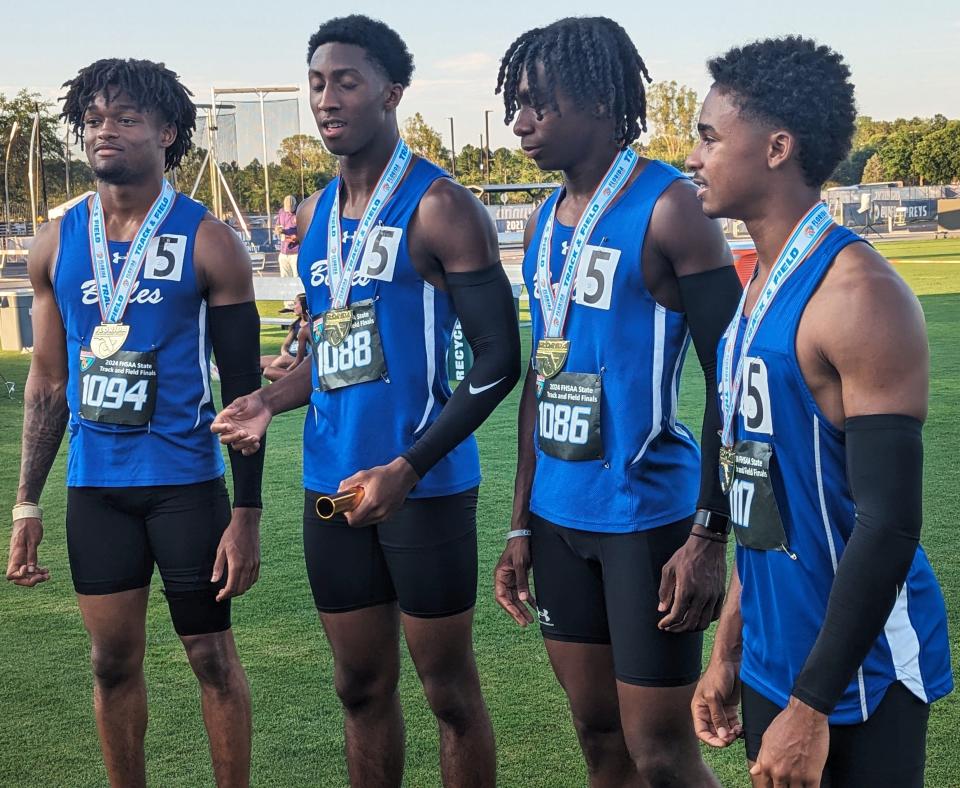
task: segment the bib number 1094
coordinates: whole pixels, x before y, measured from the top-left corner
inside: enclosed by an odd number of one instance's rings
[[[82,376],[82,389],[81,398],[82,404],[90,407],[114,410],[118,410],[123,407],[125,403],[129,403],[136,412],[141,411],[148,400],[147,380],[141,379],[128,386],[128,380],[123,377],[109,377],[104,375],[89,374]]]

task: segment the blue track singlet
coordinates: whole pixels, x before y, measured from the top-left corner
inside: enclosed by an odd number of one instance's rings
[[[196,234],[207,208],[178,193],[173,207],[151,243],[122,322],[131,327],[122,351],[156,352],[156,401],[151,419],[141,427],[86,419],[81,412],[94,396],[101,409],[123,401],[125,392],[108,377],[81,385],[83,355],[88,361],[91,333],[101,321],[91,257],[88,227],[90,201],[83,201],[65,214],[60,225],[60,244],[52,285],[65,328],[68,369],[67,400],[70,411],[67,486],[131,487],[198,483],[223,475],[224,465],[218,441],[209,429],[215,413],[211,397],[209,363],[211,351],[205,298],[198,292],[193,256]],[[130,243],[110,242],[111,268],[115,277],[127,254]]]
[[[314,390],[304,424],[304,487],[319,492],[336,491],[341,480],[361,470],[390,462],[407,450],[436,419],[451,394],[447,379],[445,358],[456,316],[450,295],[425,282],[413,265],[408,250],[408,224],[427,189],[447,173],[418,157],[381,213],[378,226],[371,231],[353,279],[349,304],[372,299],[387,372],[378,379],[321,392],[316,364],[340,357],[340,351],[324,342],[312,360]],[[326,225],[340,179],[335,178],[321,194],[298,257],[298,271],[304,285],[310,316],[317,317],[330,307]],[[480,483],[479,455],[473,435],[452,450],[419,481],[408,497],[417,498],[451,495],[471,488]],[[347,256],[359,221],[341,218],[344,260]],[[339,346],[346,353],[348,341]]]
[[[598,221],[581,260],[578,282],[593,279],[589,296],[572,302],[563,336],[571,342],[564,372],[600,374],[602,389],[600,419],[603,453],[599,459],[571,461],[545,454],[536,438],[536,464],[530,511],[558,525],[601,532],[628,532],[655,528],[693,514],[699,489],[700,457],[696,440],[676,418],[680,375],[689,339],[685,315],[659,306],[645,286],[641,261],[643,245],[653,208],[664,190],[683,174],[660,162],[651,160]],[[537,252],[547,216],[561,193],[558,189],[540,209],[536,230],[523,260],[523,276],[530,298],[534,348],[545,332],[536,280]],[[552,282],[557,282],[574,229],[556,222],[554,228],[550,261]]]
[[[737,546],[737,567],[742,586],[743,649],[742,680],[780,707],[785,707],[796,679],[816,639],[823,622],[836,568],[855,525],[855,508],[846,479],[845,438],[823,415],[804,381],[795,350],[796,333],[806,305],[841,249],[861,239],[846,228],[838,227],[828,234],[784,284],[758,329],[745,362],[740,409],[736,421],[736,439],[771,443],[770,481],[793,558],[782,550],[762,551]],[[899,680],[919,699],[929,703],[953,689],[944,600],[923,548],[918,547],[905,585],[881,634],[829,719],[832,724],[860,724],[873,712],[890,684]],[[738,358],[746,320],[742,319],[736,339]],[[718,352],[721,366],[725,341],[721,341]]]

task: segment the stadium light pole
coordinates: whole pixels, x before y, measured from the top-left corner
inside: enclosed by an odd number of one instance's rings
[[[486,147],[485,146],[484,151],[486,162],[486,175],[488,182],[491,180],[490,171],[490,144],[489,121],[489,116],[493,110],[485,110],[484,113],[485,131]]]
[[[456,178],[456,153],[455,148],[454,125],[454,121],[453,117],[447,117],[450,123],[451,145],[451,174],[453,178]]]
[[[11,147],[19,127],[19,121],[15,119],[11,127],[6,148],[4,168],[4,217],[5,221],[4,240],[4,249],[6,250],[8,246],[9,234],[10,230],[8,176],[8,167]]]

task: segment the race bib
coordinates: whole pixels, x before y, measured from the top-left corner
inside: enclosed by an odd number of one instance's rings
[[[143,426],[149,423],[155,409],[157,394],[157,351],[144,352],[120,350],[107,358],[97,358],[91,351],[80,349],[80,415],[83,419],[100,423],[134,426]]]
[[[735,457],[734,476],[729,492],[730,515],[736,539],[741,546],[758,550],[783,550],[790,553],[788,541],[779,512],[770,477],[770,465],[773,454],[772,444],[758,441],[738,441],[735,445]]]
[[[365,300],[351,305],[352,317],[350,330],[338,345],[333,345],[324,338],[324,315],[315,318],[311,325],[311,340],[314,350],[313,356],[317,369],[319,384],[318,390],[327,391],[385,378],[387,371],[373,301]]]
[[[572,461],[593,460],[601,458],[603,453],[600,413],[602,388],[600,375],[589,373],[560,373],[543,381],[538,394],[538,432],[539,446],[544,453],[559,459]]]

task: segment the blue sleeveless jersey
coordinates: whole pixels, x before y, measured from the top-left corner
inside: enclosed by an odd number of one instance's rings
[[[655,528],[693,514],[699,489],[700,457],[696,440],[677,418],[677,402],[681,369],[689,340],[685,315],[659,305],[645,287],[641,259],[644,240],[654,206],[665,189],[683,174],[659,161],[650,161],[623,194],[611,205],[596,225],[581,259],[581,269],[595,270],[594,306],[572,302],[563,336],[571,342],[564,370],[602,375],[601,432],[604,454],[599,460],[573,461],[558,459],[540,450],[535,426],[536,464],[530,510],[545,519],[564,526],[601,532],[629,532]],[[537,253],[547,217],[560,195],[559,189],[542,206],[534,235],[523,259],[523,276],[530,299],[534,349],[545,332],[536,279]],[[551,256],[551,282],[558,282],[573,228],[554,222]]]
[[[408,251],[408,225],[424,193],[445,171],[418,157],[381,213],[377,228],[372,229],[353,278],[349,303],[373,299],[387,370],[386,377],[329,391],[319,391],[316,362],[312,364],[314,389],[304,423],[304,488],[322,492],[336,491],[340,481],[358,471],[391,462],[414,444],[436,419],[450,396],[445,360],[456,315],[450,296],[423,280],[414,267]],[[316,317],[330,307],[327,253],[327,222],[340,181],[338,176],[322,192],[298,256],[298,272],[304,284],[310,315]],[[408,497],[421,498],[455,494],[476,486],[481,480],[476,440],[471,435],[441,460],[418,482]],[[341,218],[343,261],[348,255],[359,220]],[[378,229],[390,231],[390,239],[378,235]]]
[[[123,320],[131,329],[122,349],[157,352],[157,399],[153,416],[144,428],[92,422],[80,417],[80,350],[89,348],[92,331],[101,321],[90,250],[88,201],[83,201],[66,213],[61,222],[59,251],[54,274],[54,291],[65,329],[68,367],[67,401],[70,409],[67,486],[130,487],[197,483],[223,475],[224,465],[217,438],[208,429],[215,415],[211,397],[209,366],[211,348],[207,323],[207,304],[198,289],[193,262],[193,250],[197,229],[207,209],[182,194],[177,194],[174,206],[151,243]],[[116,277],[131,244],[109,242],[112,274]]]
[[[795,351],[797,328],[806,305],[841,249],[860,238],[844,227],[833,229],[781,288],[751,343],[735,437],[772,443],[773,449],[770,472],[774,493],[793,558],[782,551],[758,551],[737,546],[737,568],[742,585],[743,651],[741,679],[782,708],[822,626],[836,568],[855,525],[855,508],[846,479],[845,436],[823,416],[804,381]],[[864,722],[880,702],[889,684],[899,680],[922,701],[931,702],[953,689],[944,600],[923,548],[918,547],[905,585],[883,631],[830,717],[831,724],[854,724]],[[757,431],[747,430],[742,409],[750,413]],[[741,320],[736,340],[738,358],[746,319]],[[721,341],[717,354],[721,367],[725,342]]]

